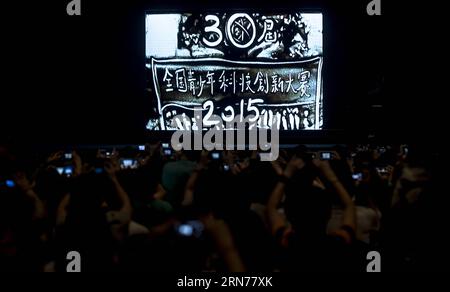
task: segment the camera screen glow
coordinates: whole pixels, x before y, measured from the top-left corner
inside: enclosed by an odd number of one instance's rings
[[[193,234],[193,227],[189,225],[185,224],[184,225],[180,225],[178,229],[179,233],[184,236],[192,236]]]
[[[7,180],[6,182],[6,186],[9,188],[14,188],[15,186],[15,182],[11,180]]]

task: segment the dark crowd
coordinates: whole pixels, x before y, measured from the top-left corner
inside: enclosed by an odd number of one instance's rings
[[[440,270],[439,258],[445,251],[445,208],[440,197],[447,195],[440,186],[442,173],[438,169],[440,155],[412,145],[375,145],[298,146],[282,149],[276,162],[261,162],[257,151],[175,152],[167,144],[158,142],[139,147],[133,146],[111,149],[96,149],[80,148],[47,153],[40,151],[25,155],[0,146],[0,271],[19,271],[66,272],[68,263],[67,254],[72,250],[80,253],[82,271],[228,271],[232,272],[247,271],[265,272],[280,271],[366,271],[368,251],[379,251],[382,271],[407,271]]]

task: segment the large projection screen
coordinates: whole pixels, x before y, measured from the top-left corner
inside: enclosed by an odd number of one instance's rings
[[[194,109],[203,108],[204,125],[209,125],[208,118],[212,115],[216,115],[226,121],[236,117],[252,115],[256,120],[257,127],[270,128],[274,125],[281,131],[319,130],[323,129],[323,82],[322,78],[323,58],[323,19],[321,13],[301,13],[283,14],[255,13],[243,11],[230,13],[178,13],[174,14],[146,12],[146,59],[147,89],[152,100],[151,117],[147,124],[147,129],[153,131],[178,130],[173,121],[174,116],[182,116],[195,128]]]

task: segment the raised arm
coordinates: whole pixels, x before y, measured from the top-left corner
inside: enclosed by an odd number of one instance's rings
[[[29,201],[32,202],[33,208],[33,214],[32,216],[33,220],[37,220],[42,219],[45,217],[45,208],[43,203],[36,193],[35,192],[32,185],[24,173],[17,173],[14,178],[14,180],[17,186],[26,196]]]
[[[198,179],[200,171],[201,171],[206,168],[206,167],[208,163],[208,152],[203,150],[200,160],[197,165],[187,182],[184,194],[184,198],[182,202],[182,206],[188,206],[192,205],[194,198],[194,193],[195,185]]]
[[[304,161],[300,158],[294,156],[290,161],[287,166],[284,172],[281,167],[277,161],[272,162],[272,166],[279,177],[279,179],[268,201],[266,210],[272,234],[274,234],[281,228],[285,226],[285,220],[278,211],[278,207],[283,198],[286,185],[287,181],[290,180],[296,171],[304,167]]]
[[[79,176],[82,174],[83,168],[83,163],[81,158],[79,154],[75,151],[72,152],[73,161],[73,165],[74,169],[73,174],[75,176]]]
[[[195,185],[198,179],[200,170],[202,170],[198,168],[195,168],[188,180],[186,186],[186,188],[184,193],[184,197],[182,202],[182,206],[186,207],[192,205],[194,198],[194,191]]]
[[[119,200],[121,204],[121,208],[120,211],[126,213],[131,220],[132,210],[132,205],[128,195],[121,185],[116,175],[120,168],[118,161],[114,159],[113,159],[105,163],[105,170],[109,176],[112,182]]]
[[[350,195],[340,181],[331,167],[328,161],[322,161],[314,158],[313,162],[319,169],[324,176],[332,186],[336,192],[343,206],[344,210],[342,222],[343,226],[347,226],[356,231],[356,210],[355,205]]]
[[[211,214],[210,214],[201,218],[206,230],[212,237],[216,246],[217,250],[223,259],[227,267],[229,272],[245,272],[246,270],[244,264],[240,255],[235,245],[234,240],[228,225],[223,220],[217,219]]]
[[[67,210],[70,203],[70,194],[65,194],[61,201],[58,205],[56,212],[56,226],[61,226],[65,224],[67,216],[68,210]]]

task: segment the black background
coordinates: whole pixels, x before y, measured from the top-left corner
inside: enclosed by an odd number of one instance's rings
[[[374,134],[388,142],[407,142],[412,140],[435,139],[442,124],[442,107],[432,105],[439,97],[429,89],[433,87],[432,57],[439,53],[428,41],[432,30],[422,11],[408,1],[382,0],[382,16],[368,16],[365,9],[370,0],[348,1],[298,1],[294,3],[284,0],[270,1],[126,1],[82,0],[82,16],[68,16],[65,9],[70,0],[52,1],[18,1],[2,4],[2,70],[0,142],[27,143],[141,143],[157,135],[146,131],[145,127],[150,111],[150,101],[145,89],[145,11],[152,9],[163,11],[188,11],[244,9],[260,9],[271,12],[284,11],[321,10],[324,14],[324,45],[325,63],[324,71],[325,126],[329,131],[311,134],[292,133],[290,139],[300,139],[306,135],[313,136],[318,139],[322,136],[339,137],[340,142]]]

